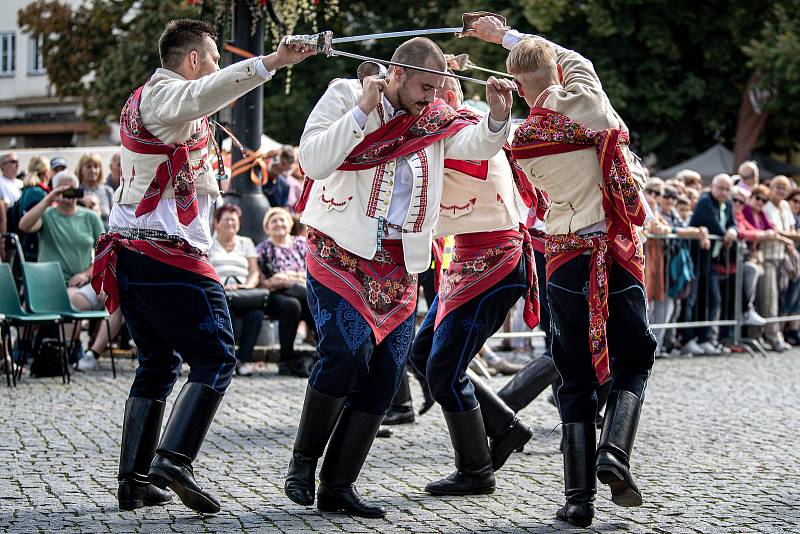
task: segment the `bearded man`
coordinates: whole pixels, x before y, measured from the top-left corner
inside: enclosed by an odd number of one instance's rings
[[[491,78],[485,91],[491,112],[480,122],[463,121],[453,109],[434,97],[445,81],[443,75],[393,66],[384,80],[380,75],[366,76],[363,81],[342,79],[334,80],[309,116],[300,144],[300,163],[307,177],[297,211],[303,211],[302,222],[309,226],[308,280],[309,302],[317,323],[319,359],[311,374],[284,490],[290,499],[302,505],[313,505],[317,462],[328,445],[321,471],[317,505],[320,510],[370,517],[383,517],[385,509],[362,500],[353,486],[400,381],[414,330],[413,315],[416,308],[417,276],[430,265],[433,229],[437,220],[445,158],[490,158],[502,147],[508,133],[512,83]],[[414,38],[400,45],[392,56],[393,62],[445,72],[447,66],[441,49],[427,38]]]

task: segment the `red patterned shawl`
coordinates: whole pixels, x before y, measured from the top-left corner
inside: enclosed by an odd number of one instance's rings
[[[630,141],[627,132],[617,129],[594,131],[566,116],[545,108],[533,108],[528,119],[515,133],[512,145],[513,155],[519,160],[569,152],[582,149],[589,145],[596,146],[604,182],[602,202],[607,222],[607,234],[587,237],[572,234],[548,235],[545,248],[548,277],[565,263],[588,251],[592,256],[589,293],[590,349],[597,378],[602,385],[610,376],[606,328],[608,313],[608,261],[617,261],[644,285],[644,257],[634,226],[643,226],[645,215],[636,184],[628,168],[620,146]]]

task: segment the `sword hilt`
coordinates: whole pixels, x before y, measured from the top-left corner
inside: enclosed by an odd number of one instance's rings
[[[324,31],[314,34],[291,35],[284,38],[284,44],[289,45],[293,45],[300,44],[313,47],[315,48],[317,53],[323,53],[329,57],[333,55],[332,48],[332,31]]]

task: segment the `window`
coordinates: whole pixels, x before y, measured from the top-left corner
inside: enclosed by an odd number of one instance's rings
[[[13,74],[16,69],[16,35],[13,33],[0,34],[0,75],[6,75]]]
[[[30,74],[45,74],[45,69],[43,63],[43,57],[42,53],[43,43],[43,38],[41,35],[29,36],[29,51],[28,55],[29,59],[28,72]]]

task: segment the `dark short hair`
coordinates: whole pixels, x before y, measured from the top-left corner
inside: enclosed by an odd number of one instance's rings
[[[392,62],[401,63],[414,66],[426,68],[431,68],[431,63],[435,64],[434,68],[446,71],[446,62],[444,54],[438,45],[430,39],[423,37],[415,37],[401,44],[395,51],[391,59]]]
[[[225,204],[216,209],[214,216],[214,219],[217,224],[225,213],[232,213],[236,215],[241,221],[242,212],[240,208],[236,205],[232,204]]]
[[[288,164],[292,164],[296,161],[296,156],[295,147],[291,145],[282,145],[279,150],[278,154],[277,154],[280,160]]]
[[[191,19],[179,19],[169,21],[159,39],[159,51],[161,62],[163,67],[171,69],[177,68],[185,56],[193,50],[200,49],[206,36],[216,40],[216,32],[213,26],[204,21]]]

